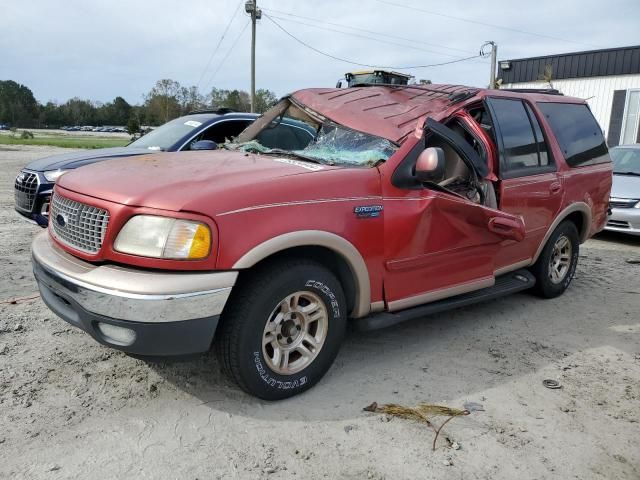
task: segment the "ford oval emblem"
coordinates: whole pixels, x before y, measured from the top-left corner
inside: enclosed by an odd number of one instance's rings
[[[63,228],[66,226],[66,221],[67,223],[65,216],[61,214],[58,214],[56,217],[56,221],[59,226]]]

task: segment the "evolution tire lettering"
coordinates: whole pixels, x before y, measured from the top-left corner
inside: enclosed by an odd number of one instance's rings
[[[260,353],[256,351],[254,354],[254,361],[258,372],[262,380],[269,385],[276,388],[286,390],[300,387],[306,384],[308,380],[306,375],[297,379],[291,381],[283,382],[275,379],[269,375],[263,365],[261,360]]]
[[[323,283],[318,281],[312,280],[308,280],[305,285],[307,287],[315,288],[323,293],[329,297],[331,301],[331,306],[333,313],[335,317],[339,317],[340,315],[339,305],[334,293],[330,289],[330,288]]]

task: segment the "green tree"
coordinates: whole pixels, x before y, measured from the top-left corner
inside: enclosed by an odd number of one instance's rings
[[[275,93],[267,89],[258,89],[256,92],[255,111],[258,113],[263,113],[276,103],[278,99]]]
[[[38,104],[31,90],[23,85],[11,80],[0,81],[0,123],[6,123],[12,126],[23,127],[31,127],[35,126],[39,119],[39,113]]]
[[[127,125],[127,130],[130,135],[134,135],[140,131],[140,122],[136,114],[131,114],[131,115],[128,120]]]
[[[181,114],[186,114],[192,111],[199,110],[205,108],[206,104],[203,96],[199,92],[198,88],[195,86],[188,87],[181,87],[179,94],[179,99],[181,110]]]
[[[162,79],[157,81],[155,85],[145,97],[145,106],[147,110],[147,121],[154,124],[165,123],[170,120],[179,116],[181,112],[181,106],[179,98],[181,87],[178,82],[170,79]]]

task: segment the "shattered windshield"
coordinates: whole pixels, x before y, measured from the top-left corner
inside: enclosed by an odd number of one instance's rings
[[[303,110],[286,99],[275,106],[237,138],[237,143],[226,147],[243,151],[264,154],[289,155],[308,161],[330,165],[369,167],[385,161],[398,149],[391,141],[342,126],[308,110]],[[266,131],[279,125],[283,118],[292,119],[305,125],[309,131],[315,132],[315,138],[308,143],[304,148],[295,149],[269,148],[264,145],[260,141]]]

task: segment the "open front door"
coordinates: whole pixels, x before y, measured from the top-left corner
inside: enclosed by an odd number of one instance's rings
[[[393,176],[391,191],[385,193],[385,277],[384,281],[385,295],[388,309],[394,311],[493,285],[497,254],[503,245],[520,241],[524,238],[525,226],[521,217],[487,207],[477,202],[477,195],[462,195],[465,179],[477,180],[482,161],[461,135],[441,124],[430,120],[425,135],[426,140],[401,163]],[[441,183],[415,187],[415,179],[406,178],[415,170],[415,162],[423,149],[433,145],[445,151],[445,177]]]

